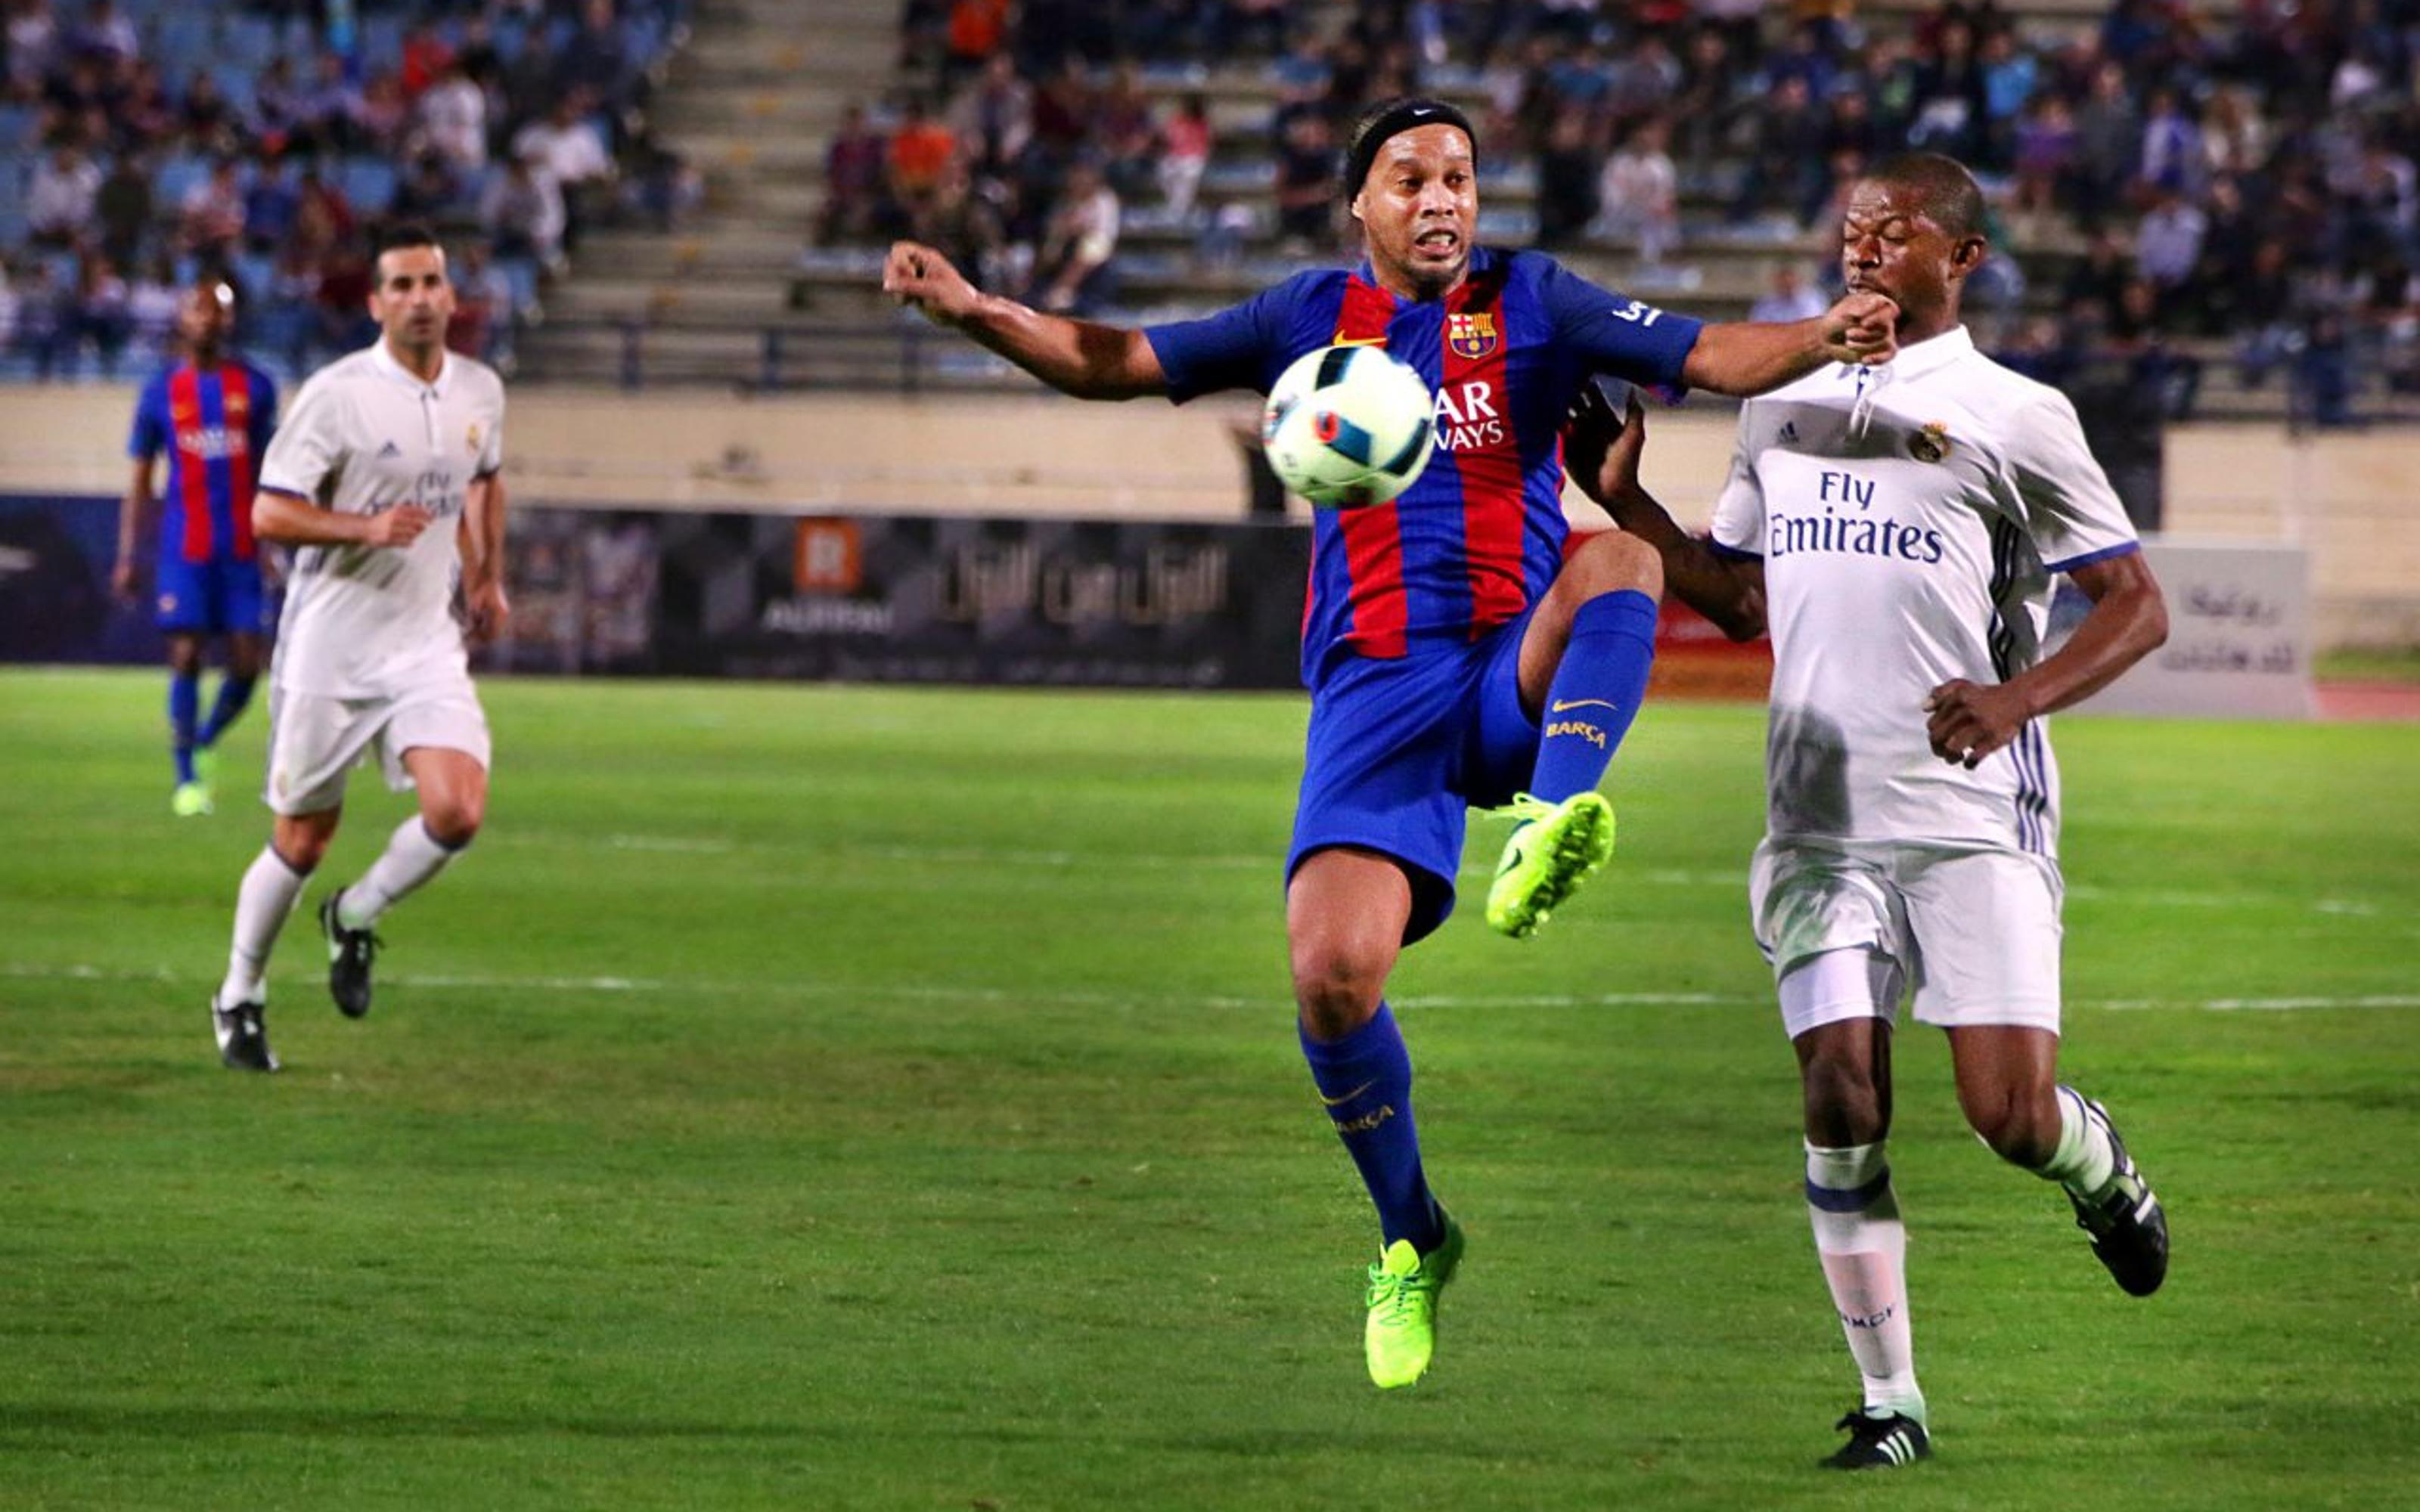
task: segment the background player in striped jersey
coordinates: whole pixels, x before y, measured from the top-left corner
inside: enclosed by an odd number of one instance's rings
[[[208,813],[212,806],[210,748],[248,703],[263,664],[265,620],[263,577],[250,515],[253,477],[276,425],[277,393],[269,375],[227,350],[236,313],[235,292],[225,283],[209,280],[188,290],[178,311],[184,358],[148,379],[138,397],[128,451],[134,467],[122,504],[113,589],[127,602],[136,597],[140,547],[154,503],[162,504],[153,589],[158,623],[166,639],[171,675],[168,706],[176,779],[171,809],[181,817]],[[207,720],[200,718],[200,678],[207,638],[225,639],[225,668]],[[165,495],[153,493],[155,463],[163,451],[168,458]]]
[[[1433,387],[1440,452],[1408,492],[1389,505],[1318,515],[1302,658],[1312,715],[1288,874],[1287,925],[1302,1048],[1327,1112],[1361,1173],[1381,1218],[1382,1257],[1370,1271],[1365,1350],[1373,1380],[1385,1388],[1416,1381],[1432,1359],[1437,1295],[1461,1256],[1462,1232],[1430,1196],[1412,1119],[1410,1059],[1382,994],[1401,949],[1439,926],[1452,905],[1467,808],[1512,804],[1528,824],[1513,837],[1488,913],[1498,929],[1525,934],[1611,843],[1611,813],[1594,791],[1638,706],[1646,684],[1662,573],[1652,548],[1612,532],[1566,555],[1559,431],[1583,380],[1601,370],[1649,383],[1754,393],[1827,363],[1888,354],[1893,307],[1880,295],[1853,296],[1821,318],[1792,324],[1706,326],[1597,288],[1540,254],[1477,247],[1477,162],[1469,123],[1446,102],[1408,99],[1374,105],[1352,132],[1344,187],[1368,253],[1358,270],[1306,271],[1219,316],[1137,332],[1058,317],[976,290],[934,249],[903,241],[890,250],[883,287],[1072,395],[1109,399],[1267,387],[1299,355],[1341,341],[1382,345]]]
[[[374,922],[393,904],[436,877],[484,824],[491,742],[453,609],[458,579],[473,635],[501,631],[508,610],[504,581],[503,381],[491,368],[443,347],[455,302],[442,250],[425,229],[404,224],[380,234],[369,309],[382,330],[376,345],[330,363],[301,387],[287,425],[263,461],[254,516],[261,535],[297,547],[271,678],[271,724],[265,798],[275,817],[271,839],[240,885],[227,972],[211,1004],[222,1061],[233,1068],[275,1071],[265,1030],[266,965],[282,925],[338,830],[349,768],[375,752],[391,789],[414,789],[418,803],[363,877],[323,899],[318,918],[330,949],[330,993],[342,1012],[357,1018],[370,1010]]]
[[[2166,637],[2162,593],[2066,398],[1977,352],[1958,316],[1963,282],[1986,258],[1981,193],[1961,164],[1934,154],[1887,160],[1854,187],[1843,217],[1842,265],[1849,287],[1885,294],[1900,305],[1899,353],[1888,364],[1823,371],[1748,403],[1710,540],[1686,535],[1636,482],[1644,415],[1633,401],[1627,424],[1595,395],[1571,433],[1571,465],[1624,528],[1659,546],[1674,592],[1742,639],[1770,625],[1776,656],[1768,748],[1768,832],[1751,866],[1752,912],[1803,1072],[1807,1196],[1819,1256],[1865,1390],[1831,1465],[1851,1470],[1902,1465],[1931,1454],[1926,1402],[1915,1377],[1904,1279],[1905,1237],[1884,1149],[1891,1111],[1890,1027],[1903,991],[1917,1020],[1946,1028],[1961,1106],[1974,1130],[2003,1158],[2061,1185],[2101,1260],[2129,1294],[2155,1291],[2167,1271],[2167,1230],[2162,1208],[2100,1105],[2057,1081],[2061,944],[2057,777],[2041,717],[2106,686]],[[2094,604],[2071,639],[2053,655],[2041,648],[2054,574],[2068,575]]]

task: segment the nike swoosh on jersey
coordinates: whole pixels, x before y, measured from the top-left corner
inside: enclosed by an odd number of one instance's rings
[[[1552,703],[1549,712],[1559,714],[1569,710],[1590,706],[1599,706],[1619,712],[1619,705],[1609,701],[1588,699],[1568,701],[1557,701]]]
[[[1345,1094],[1332,1098],[1321,1093],[1321,1100],[1324,1105],[1330,1107],[1340,1106],[1367,1092],[1374,1084],[1374,1079],[1366,1082]]]

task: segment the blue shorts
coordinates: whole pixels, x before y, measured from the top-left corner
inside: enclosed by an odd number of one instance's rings
[[[217,559],[194,563],[165,553],[158,563],[156,591],[157,626],[162,632],[212,635],[260,634],[266,631],[262,578],[257,562]]]
[[[1472,643],[1414,647],[1412,656],[1397,659],[1347,659],[1314,694],[1287,877],[1318,850],[1347,845],[1383,853],[1402,865],[1411,882],[1414,903],[1404,938],[1406,945],[1435,931],[1452,911],[1468,808],[1492,808],[1506,803],[1531,781],[1540,737],[1539,725],[1521,707],[1517,678],[1519,648],[1530,616],[1525,613]]]

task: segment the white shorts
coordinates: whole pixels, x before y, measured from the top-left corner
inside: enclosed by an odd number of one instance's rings
[[[326,811],[341,805],[349,770],[376,748],[389,789],[401,793],[414,784],[401,758],[414,748],[440,748],[466,752],[486,768],[490,763],[490,739],[482,706],[469,679],[462,676],[386,699],[346,699],[271,689],[270,748],[264,800],[275,813],[290,816]]]
[[[1862,1015],[1894,1018],[1902,987],[1909,990],[1916,1021],[1945,1027],[2003,1024],[2059,1031],[2063,881],[2054,861],[2020,851],[1941,849],[1916,846],[1822,846],[1768,840],[1759,846],[1751,869],[1750,902],[1756,939],[1775,968],[1787,1028],[1792,1039],[1820,1025]],[[1807,970],[1818,958],[1844,950],[1870,957],[1850,971],[1838,961]]]

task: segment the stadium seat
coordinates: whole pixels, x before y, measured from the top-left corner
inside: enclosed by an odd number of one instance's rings
[[[536,310],[538,301],[539,271],[536,262],[532,258],[517,256],[499,256],[493,264],[503,277],[509,290],[514,315],[524,317]]]
[[[248,116],[256,110],[257,103],[256,70],[252,65],[223,63],[212,69],[214,81],[234,110],[240,115]]]
[[[335,177],[336,184],[358,213],[369,216],[382,215],[393,204],[398,186],[398,175],[393,164],[382,157],[356,156],[344,159]]]
[[[164,159],[155,172],[152,187],[155,206],[163,213],[173,213],[192,189],[208,177],[209,164],[204,159],[188,155],[179,155]]]
[[[218,54],[223,69],[235,67],[254,73],[264,68],[279,50],[278,23],[271,18],[240,12],[223,18]]]
[[[363,68],[366,73],[375,74],[399,66],[406,25],[402,16],[390,12],[377,12],[362,16],[358,30],[358,47]]]

